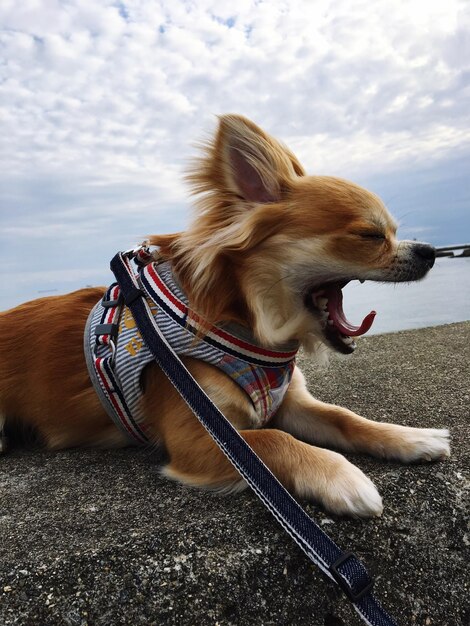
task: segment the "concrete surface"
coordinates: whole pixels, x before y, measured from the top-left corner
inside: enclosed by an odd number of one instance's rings
[[[160,625],[270,625],[359,626],[354,610],[287,537],[250,491],[226,497],[179,486],[157,475],[161,457],[156,451],[129,449],[110,452],[74,450],[56,453],[20,448],[0,457],[0,624],[37,626]],[[470,322],[428,329],[364,338],[355,354],[347,359],[334,359],[326,372],[304,366],[313,393],[327,401],[343,404],[367,417],[418,426],[450,427],[452,434],[452,456],[448,461],[427,465],[404,466],[348,454],[376,483],[385,501],[385,515],[374,522],[332,518],[310,503],[304,506],[342,547],[356,551],[376,577],[376,594],[401,625],[466,626],[470,623],[468,561],[468,432],[470,364]]]

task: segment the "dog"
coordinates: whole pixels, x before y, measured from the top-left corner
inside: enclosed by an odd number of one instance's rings
[[[291,151],[248,119],[238,115],[222,115],[213,139],[204,145],[201,157],[194,162],[187,178],[198,198],[194,220],[186,232],[151,236],[148,243],[156,248],[150,268],[166,267],[176,287],[186,299],[189,314],[184,322],[198,324],[190,345],[197,346],[210,329],[237,329],[250,338],[247,343],[261,354],[285,354],[299,347],[316,359],[328,349],[347,355],[356,349],[355,337],[367,331],[373,320],[373,311],[356,327],[347,320],[342,307],[342,289],[350,280],[390,282],[416,281],[424,277],[434,264],[435,251],[429,244],[396,240],[397,225],[378,196],[351,182],[334,177],[309,176]],[[341,454],[326,448],[365,453],[406,463],[442,459],[450,454],[447,429],[422,429],[372,421],[338,406],[326,404],[312,397],[292,354],[284,365],[283,380],[272,389],[270,411],[263,416],[248,390],[226,371],[189,353],[181,355],[183,362],[209,396],[284,486],[299,497],[312,499],[334,514],[365,517],[382,515],[382,500],[372,481]],[[0,314],[0,425],[19,424],[35,430],[47,447],[54,450],[77,446],[121,447],[129,444],[126,437],[111,420],[91,382],[83,351],[84,329],[91,310],[103,296],[103,288],[85,288],[66,295],[37,299]],[[138,378],[142,393],[139,406],[150,441],[164,445],[170,460],[163,470],[166,476],[190,485],[238,491],[246,485],[154,362],[147,362]]]

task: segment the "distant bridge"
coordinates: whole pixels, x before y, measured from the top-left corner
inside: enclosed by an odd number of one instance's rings
[[[461,244],[459,245],[455,244],[455,245],[440,247],[436,247],[436,257],[470,257],[470,244]],[[457,250],[462,250],[461,254],[453,254]]]

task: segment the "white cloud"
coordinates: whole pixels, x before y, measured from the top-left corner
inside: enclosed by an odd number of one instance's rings
[[[459,86],[469,55],[455,55],[456,45],[469,44],[463,29],[469,14],[459,0],[446,2],[388,1],[373,5],[368,2],[241,2],[231,10],[215,2],[184,3],[160,2],[92,3],[84,0],[66,3],[4,2],[0,17],[5,27],[2,37],[4,54],[9,61],[4,70],[3,101],[10,142],[3,169],[17,171],[44,164],[102,172],[102,176],[128,175],[129,171],[157,171],[161,161],[174,161],[175,157],[188,154],[188,140],[208,124],[211,114],[232,110],[246,112],[293,142],[307,141],[322,133],[332,138],[409,132],[434,134],[434,127],[449,127],[449,132],[465,127],[466,113],[459,100],[464,84]],[[328,162],[328,141],[321,148]]]
[[[393,170],[404,166],[415,167],[419,164],[426,165],[433,161],[439,161],[446,157],[468,156],[470,145],[470,129],[459,129],[449,125],[433,123],[425,128],[398,130],[378,130],[374,133],[364,130],[359,130],[347,136],[338,136],[321,133],[302,139],[294,137],[288,143],[296,148],[296,152],[311,173],[330,174],[347,177],[353,177],[364,171],[371,175],[381,172],[389,173]]]

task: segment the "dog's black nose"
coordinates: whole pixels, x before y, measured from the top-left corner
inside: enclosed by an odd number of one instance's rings
[[[428,244],[420,243],[416,243],[413,247],[413,252],[421,259],[427,262],[430,268],[434,265],[435,260],[436,256],[436,251],[434,247]]]

